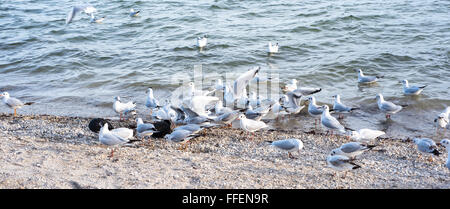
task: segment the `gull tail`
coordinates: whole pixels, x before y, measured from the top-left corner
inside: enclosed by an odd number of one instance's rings
[[[439,156],[441,153],[436,149],[435,148],[432,152],[434,155]]]
[[[357,107],[353,107],[355,108],[351,108],[350,111],[359,110],[361,108]]]
[[[378,145],[367,145],[368,150],[372,150],[373,148],[377,146]]]
[[[126,143],[133,143],[142,141],[143,140],[135,139],[131,139]]]
[[[379,75],[375,77],[379,79],[384,78],[384,75]]]
[[[423,89],[428,86],[426,85],[425,85],[418,88]]]
[[[319,92],[323,89],[320,88],[319,89],[312,92],[311,94],[314,94]]]
[[[31,105],[35,103],[36,102],[28,102],[23,105]]]
[[[354,163],[350,163],[355,166],[351,169],[356,169],[361,168],[361,166]]]

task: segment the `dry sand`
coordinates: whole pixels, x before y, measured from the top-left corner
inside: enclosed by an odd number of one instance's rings
[[[358,157],[357,163],[363,168],[349,171],[344,179],[342,173],[334,177],[334,171],[326,166],[326,157],[331,150],[350,140],[343,138],[327,137],[317,134],[309,134],[302,131],[267,131],[257,132],[253,140],[247,139],[247,134],[238,129],[214,128],[207,129],[204,136],[193,139],[188,150],[178,150],[179,144],[167,142],[162,139],[150,139],[149,143],[137,142],[130,146],[121,146],[112,158],[108,158],[109,150],[99,143],[97,134],[93,133],[87,128],[90,118],[65,117],[41,115],[20,115],[15,118],[8,114],[0,114],[0,188],[450,188],[450,171],[444,166],[448,153],[441,148],[443,154],[430,163],[423,158],[418,158],[419,154],[414,144],[408,140],[380,139],[375,142],[379,147]],[[296,137],[303,140],[305,148],[299,153],[293,153],[298,159],[287,158],[287,153],[277,150],[267,145],[264,141]],[[120,127],[118,121],[113,121],[114,127]]]

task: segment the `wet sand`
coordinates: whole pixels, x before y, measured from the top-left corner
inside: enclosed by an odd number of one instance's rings
[[[307,133],[301,130],[285,131],[259,131],[252,140],[239,129],[214,127],[206,130],[204,135],[192,140],[187,150],[178,150],[180,145],[156,139],[120,147],[112,158],[108,157],[110,150],[99,143],[98,136],[87,128],[90,118],[50,116],[46,115],[20,115],[15,118],[9,114],[0,114],[0,163],[3,167],[0,171],[0,188],[289,188],[446,188],[450,188],[450,171],[444,166],[448,153],[439,147],[443,154],[434,158],[434,162],[429,162],[423,158],[419,158],[419,154],[414,144],[409,140],[403,139],[381,138],[374,142],[378,147],[359,156],[357,162],[362,168],[350,171],[344,178],[344,172],[335,177],[335,172],[326,166],[326,157],[331,150],[350,140],[343,137],[330,137],[319,134]],[[299,159],[290,159],[285,152],[280,151],[267,145],[266,140],[276,140],[286,138],[300,138],[306,147],[298,153],[292,153]],[[133,124],[133,120],[120,124],[117,120],[113,120],[113,126],[119,127]]]

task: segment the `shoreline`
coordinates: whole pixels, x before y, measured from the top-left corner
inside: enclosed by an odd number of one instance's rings
[[[343,173],[339,173],[339,177],[333,176],[335,171],[327,167],[325,159],[330,150],[350,141],[344,137],[328,137],[318,134],[306,133],[299,130],[282,130],[258,131],[252,141],[240,129],[215,127],[206,129],[205,135],[192,139],[186,151],[178,150],[179,144],[167,142],[163,139],[151,139],[148,146],[141,142],[118,148],[113,158],[108,158],[109,150],[99,143],[97,134],[90,131],[87,126],[91,118],[44,115],[19,115],[15,118],[10,114],[1,113],[0,118],[0,152],[2,168],[0,172],[0,188],[223,188],[294,188],[450,188],[449,170],[444,166],[448,154],[443,148],[439,148],[442,154],[434,158],[434,162],[429,162],[422,158],[413,143],[406,140],[383,138],[373,142],[378,147],[359,156],[356,161],[362,168],[350,171],[342,179]],[[299,138],[304,142],[304,148],[300,151],[292,154],[299,159],[289,159],[286,153],[269,146],[263,141],[280,139]],[[110,120],[116,128],[135,123],[132,119],[120,125],[117,120]]]

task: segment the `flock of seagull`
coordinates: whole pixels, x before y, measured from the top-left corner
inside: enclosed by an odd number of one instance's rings
[[[135,135],[133,129],[127,128],[114,128],[108,120],[100,118],[92,119],[89,125],[90,130],[98,133],[100,143],[110,146],[126,144],[135,141],[140,141],[146,137],[163,138],[172,142],[181,143],[184,150],[189,140],[198,136],[200,132],[206,128],[214,126],[232,126],[233,121],[238,121],[241,129],[248,133],[252,133],[251,139],[256,131],[270,128],[262,119],[277,119],[298,114],[306,105],[303,101],[308,101],[307,111],[315,120],[315,125],[321,124],[327,131],[326,135],[333,135],[333,130],[355,141],[346,143],[331,151],[326,159],[328,166],[337,171],[347,171],[361,167],[353,161],[364,152],[373,148],[369,143],[386,132],[364,128],[357,131],[344,127],[339,121],[344,114],[360,109],[342,104],[340,94],[333,95],[334,102],[332,108],[327,105],[317,105],[313,94],[320,92],[321,88],[297,86],[298,82],[295,78],[281,89],[285,92],[278,100],[270,99],[261,99],[252,91],[248,97],[246,89],[250,82],[261,82],[263,78],[257,77],[260,67],[255,67],[240,75],[234,82],[224,84],[221,78],[217,80],[212,90],[198,90],[193,82],[188,83],[187,93],[183,95],[182,104],[178,106],[174,105],[168,99],[163,106],[154,95],[152,87],[147,89],[145,106],[149,107],[152,123],[146,123],[140,118],[136,118],[136,134],[141,140],[132,139]],[[296,158],[290,153],[303,149],[303,141],[293,138],[267,142],[271,146],[287,152],[289,158]],[[131,115],[136,115],[136,103],[132,101],[124,102],[117,95],[113,104],[113,110],[119,114],[119,122]],[[421,153],[430,154],[429,161],[433,160],[432,155],[440,155],[437,145],[432,139],[424,138],[415,138],[413,141]],[[384,99],[380,92],[376,97],[379,110],[385,113],[386,119],[402,110],[404,106],[398,105]],[[91,6],[75,6],[69,13],[66,20],[66,24],[71,22],[77,13],[83,12],[91,16],[91,22],[100,22],[105,18],[97,18],[93,15],[97,10]],[[10,96],[7,92],[3,92],[0,96],[5,104],[14,110],[14,116],[16,116],[16,110],[32,103],[24,103],[19,100]],[[438,132],[439,128],[447,129],[449,122],[450,107],[447,107],[444,112],[440,113],[434,121]],[[375,83],[384,76],[370,76],[364,75],[362,69],[357,69],[357,82],[361,84],[368,84]],[[426,86],[410,86],[407,80],[403,80],[403,94],[408,95],[419,95]],[[197,46],[202,49],[207,46],[208,39],[205,35],[197,38]],[[277,53],[280,45],[269,42],[267,50],[268,53]],[[450,143],[449,139],[443,139],[438,144],[444,146],[450,154]],[[136,16],[141,12],[131,9],[129,16]],[[450,157],[446,163],[446,167],[450,169]],[[223,99],[212,95],[223,94]],[[333,113],[339,113],[338,118],[331,115]],[[113,148],[110,157],[115,153]]]

